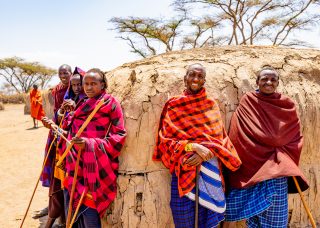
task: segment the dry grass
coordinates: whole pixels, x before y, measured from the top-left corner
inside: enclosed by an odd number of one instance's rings
[[[1,94],[0,92],[0,102],[2,102],[4,104],[20,104],[25,103],[27,94],[22,93],[20,94],[9,95]]]

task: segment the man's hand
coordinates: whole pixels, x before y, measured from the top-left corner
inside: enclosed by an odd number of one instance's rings
[[[213,157],[214,157],[213,153],[206,147],[200,144],[196,143],[192,143],[192,147],[193,151],[194,151],[201,157],[203,161],[207,161],[211,159]]]
[[[82,150],[85,148],[85,140],[83,138],[77,137],[73,137],[71,142],[72,142],[76,145]]]
[[[70,99],[65,99],[67,100],[64,100],[61,106],[61,109],[66,111],[69,112],[74,110],[76,106],[75,102],[74,101]]]
[[[53,131],[58,131],[65,136],[67,136],[68,132],[67,131],[60,128],[59,127],[58,125],[54,124],[53,125],[52,123],[51,128]]]
[[[49,129],[51,129],[53,124],[54,126],[55,124],[52,120],[45,116],[45,118],[44,116],[41,120],[44,126],[45,127]]]
[[[187,164],[191,166],[196,166],[200,165],[203,161],[203,159],[196,153],[194,154],[185,161],[184,164]]]

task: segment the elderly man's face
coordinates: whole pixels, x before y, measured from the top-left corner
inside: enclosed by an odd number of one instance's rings
[[[206,73],[204,68],[198,65],[192,65],[188,70],[184,80],[185,81],[186,89],[193,93],[195,93],[202,89],[203,86],[205,82],[205,79]]]
[[[279,78],[276,72],[271,70],[264,70],[260,72],[260,76],[258,80],[257,79],[257,84],[261,93],[269,95],[270,94],[274,93],[279,83]]]

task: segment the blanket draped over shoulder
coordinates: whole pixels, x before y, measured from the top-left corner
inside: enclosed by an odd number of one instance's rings
[[[199,143],[210,149],[213,154],[229,169],[234,171],[239,168],[241,162],[231,142],[225,133],[224,127],[221,118],[219,109],[217,103],[207,97],[204,87],[198,94],[189,94],[186,92],[182,95],[169,99],[164,106],[160,119],[157,141],[153,156],[153,160],[161,160],[165,166],[169,169],[171,173],[175,172],[178,178],[178,183],[179,195],[182,196],[191,191],[195,187],[196,166],[189,167],[183,162],[190,156],[190,152],[188,153],[184,150],[187,143]]]
[[[241,167],[235,172],[230,173],[228,177],[230,186],[234,188],[243,188],[251,186],[264,180],[286,176],[297,176],[303,191],[309,187],[305,178],[298,167],[300,155],[302,147],[302,135],[300,131],[300,123],[294,103],[291,99],[279,93],[275,93],[269,96],[262,95],[258,92],[249,92],[243,96],[237,109],[231,121],[229,136],[235,147],[241,159],[242,163]],[[296,188],[292,182],[291,178],[289,178],[289,192],[296,192]]]
[[[31,117],[37,119],[37,120],[41,120],[41,118],[45,115],[42,104],[42,99],[41,92],[38,90],[32,89],[30,93],[30,101]]]
[[[65,95],[68,89],[68,85],[66,86],[61,83],[60,82],[57,86],[56,85],[52,91],[52,93],[54,100],[54,113],[56,116],[56,113],[61,106],[63,102],[64,98]]]
[[[41,176],[42,185],[46,187],[50,186],[51,179],[50,181],[51,173],[53,172],[52,168],[52,164],[54,161],[56,153],[56,142],[54,142],[54,146],[51,147],[51,151],[48,151],[52,142],[53,142],[54,138],[54,134],[52,130],[49,131],[44,155],[45,158],[49,152],[48,158],[44,166]],[[61,83],[59,83],[52,91],[52,95],[54,99],[54,115],[53,120],[56,124],[60,124],[57,121],[57,112],[58,110],[61,106],[66,92],[68,88],[69,87],[65,86]]]
[[[74,112],[69,115],[63,125],[64,129],[68,130],[68,139],[71,140],[76,134],[87,118],[101,99],[104,99],[104,103],[89,123],[83,132],[80,137],[85,140],[85,149],[82,151],[78,173],[76,187],[73,200],[73,207],[75,208],[79,201],[81,193],[85,190],[92,196],[97,212],[102,216],[109,205],[114,199],[116,195],[116,182],[118,166],[118,157],[125,141],[126,133],[124,126],[123,115],[121,107],[118,101],[111,95],[104,93],[100,97],[83,99],[79,102]],[[65,160],[66,176],[65,184],[70,194],[74,174],[77,155],[79,148],[75,145],[73,150],[69,152]],[[64,148],[58,150],[61,155],[64,151]]]

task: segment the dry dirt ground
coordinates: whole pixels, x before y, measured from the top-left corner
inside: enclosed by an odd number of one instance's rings
[[[33,129],[33,123],[30,115],[23,115],[24,105],[5,105],[5,110],[0,112],[0,190],[0,227],[19,227],[37,180],[39,176],[43,159],[43,153],[46,141],[48,130],[39,123],[39,129]],[[33,219],[32,216],[36,211],[45,207],[48,203],[48,189],[41,186],[40,182],[25,222],[24,227],[28,228],[35,227],[42,227],[47,218],[37,219]]]

